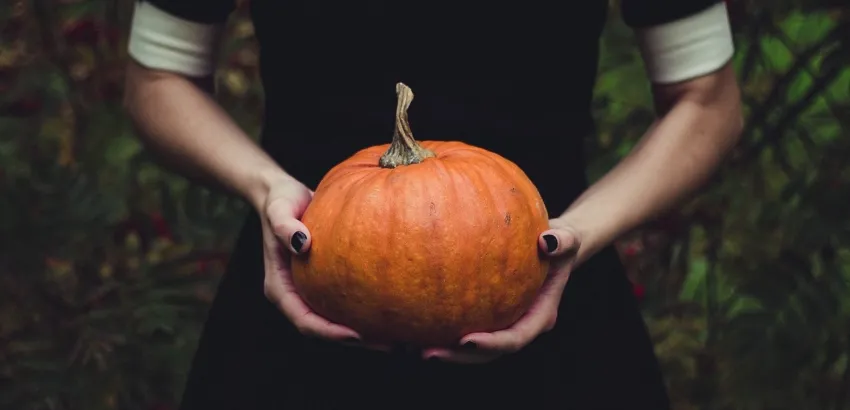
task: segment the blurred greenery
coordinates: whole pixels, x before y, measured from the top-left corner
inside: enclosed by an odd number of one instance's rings
[[[240,201],[199,188],[159,168],[141,147],[120,106],[131,0],[9,0],[0,5],[0,281],[0,408],[22,410],[170,409],[178,399],[202,321],[246,208]],[[850,409],[850,45],[850,13],[844,0],[732,0],[729,5],[738,51],[735,61],[742,87],[747,121],[743,141],[707,189],[680,209],[640,228],[617,243],[643,306],[677,409],[746,410]],[[605,34],[594,109],[599,129],[589,141],[590,175],[596,178],[629,151],[654,117],[649,90],[631,32],[620,22],[615,1]],[[242,1],[229,23],[217,79],[219,100],[250,134],[258,135],[262,97],[257,71],[257,45]]]

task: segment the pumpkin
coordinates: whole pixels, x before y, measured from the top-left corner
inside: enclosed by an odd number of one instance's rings
[[[467,333],[507,329],[529,309],[547,276],[548,263],[538,248],[538,236],[548,228],[548,215],[537,188],[516,164],[492,152],[457,141],[415,141],[406,117],[413,96],[412,90],[402,83],[397,84],[396,128],[391,143],[364,149],[332,168],[323,178],[301,220],[313,234],[310,251],[292,260],[293,281],[300,295],[314,311],[332,321],[353,328],[368,340],[383,343],[404,343],[421,346],[453,346]]]

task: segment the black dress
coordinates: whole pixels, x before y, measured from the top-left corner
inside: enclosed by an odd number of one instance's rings
[[[565,3],[539,0],[521,2],[359,0],[253,0],[250,6],[262,54],[261,67],[266,103],[262,146],[290,173],[313,189],[331,167],[363,147],[389,142],[392,134],[396,82],[403,81],[416,93],[409,114],[414,135],[420,140],[458,139],[499,153],[517,163],[538,187],[552,217],[560,214],[586,187],[582,140],[593,132],[590,105],[597,63],[599,38],[608,10],[608,0]],[[303,338],[264,297],[262,251],[259,219],[252,213],[244,226],[203,332],[184,395],[182,410],[361,409],[669,409],[664,382],[631,287],[612,247],[601,251],[573,273],[563,296],[556,328],[520,352],[486,365],[457,365],[427,362],[400,353],[388,355]],[[705,8],[715,1],[622,0],[627,23],[635,25],[672,21]],[[158,0],[150,2],[174,15],[201,23],[222,22],[231,10],[232,0]]]

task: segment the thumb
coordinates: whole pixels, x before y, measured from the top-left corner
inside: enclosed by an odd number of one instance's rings
[[[311,244],[311,236],[309,231],[305,225],[300,221],[287,212],[275,211],[270,209],[267,215],[271,229],[275,235],[285,244],[289,251],[295,254],[300,254],[306,252],[309,248]]]
[[[550,256],[562,256],[576,251],[580,245],[580,240],[578,235],[573,229],[566,227],[556,227],[543,232],[539,237],[538,244],[544,253]]]

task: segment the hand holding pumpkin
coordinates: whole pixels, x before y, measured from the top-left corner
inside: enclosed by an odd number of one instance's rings
[[[447,360],[464,361],[453,349],[459,341],[479,343],[483,353],[465,361],[487,361],[505,352],[519,350],[554,324],[558,303],[569,272],[568,264],[550,275],[550,258],[541,254],[540,247],[556,255],[577,247],[578,239],[566,225],[551,225],[545,205],[535,185],[516,164],[497,154],[457,141],[415,141],[406,113],[414,95],[409,87],[400,82],[397,86],[396,126],[391,143],[362,149],[330,170],[318,185],[313,200],[300,202],[284,201],[283,228],[279,233],[285,240],[303,231],[303,247],[284,269],[285,274],[269,276],[276,281],[285,280],[284,286],[274,286],[283,310],[303,332],[337,340],[347,337],[358,337],[385,344],[404,344],[414,348],[426,347],[425,357],[438,356]],[[330,323],[319,315],[352,328]]]
[[[315,313],[302,299],[297,293],[293,283],[290,265],[291,254],[298,254],[306,252],[311,244],[310,232],[299,219],[311,201],[313,193],[306,187],[295,180],[273,186],[260,212],[261,216],[264,247],[265,278],[264,289],[266,297],[278,306],[281,311],[301,333],[307,336],[342,342],[358,342],[360,338],[357,332],[347,327],[333,323]]]
[[[483,363],[491,361],[503,355],[516,352],[528,345],[541,334],[553,329],[557,319],[558,309],[563,292],[575,261],[575,256],[581,242],[579,232],[560,219],[552,219],[550,223],[550,229],[540,235],[538,244],[544,254],[551,258],[550,272],[537,297],[527,312],[509,328],[501,331],[472,333],[461,338],[458,349],[434,348],[423,350],[423,358],[460,363]]]

